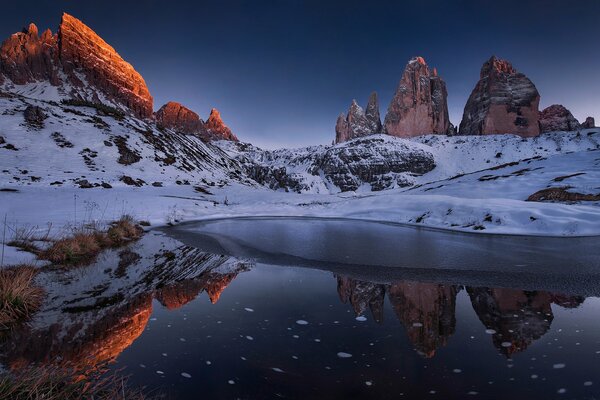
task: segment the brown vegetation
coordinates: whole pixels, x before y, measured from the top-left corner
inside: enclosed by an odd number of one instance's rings
[[[54,367],[31,367],[13,374],[7,373],[0,375],[0,399],[27,400],[82,400],[86,399],[103,400],[142,400],[147,398],[141,390],[134,390],[126,387],[126,379],[114,373],[103,376],[90,376],[82,379],[81,375],[73,371],[61,369]]]
[[[15,325],[28,319],[41,305],[44,293],[42,289],[35,284],[34,280],[37,270],[34,266],[21,265],[14,267],[10,267],[0,270],[0,330],[4,330],[9,329]]]
[[[55,242],[47,249],[37,253],[39,258],[50,261],[54,264],[69,265],[82,265],[93,261],[100,252],[104,249],[118,247],[140,238],[143,233],[143,229],[129,216],[125,216],[117,221],[112,223],[106,232],[94,230],[77,232],[73,235],[59,240]]]

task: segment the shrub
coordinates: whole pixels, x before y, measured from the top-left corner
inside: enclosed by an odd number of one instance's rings
[[[42,289],[35,284],[34,280],[37,270],[35,267],[27,265],[22,265],[14,267],[10,267],[0,270],[0,329],[8,329],[15,325],[28,319],[41,305],[44,293]]]

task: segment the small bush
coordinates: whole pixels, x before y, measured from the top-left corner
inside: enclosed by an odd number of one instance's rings
[[[28,319],[41,305],[44,293],[42,289],[35,284],[34,280],[37,270],[34,266],[22,265],[21,266],[11,267],[0,270],[0,329],[8,329],[13,326]]]

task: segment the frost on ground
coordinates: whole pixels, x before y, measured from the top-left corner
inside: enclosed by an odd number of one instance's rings
[[[480,233],[523,234],[563,236],[600,235],[600,201],[569,201],[547,202],[525,201],[545,188],[593,199],[600,193],[600,129],[589,129],[578,132],[555,132],[528,139],[512,135],[458,136],[427,135],[408,140],[382,135],[359,139],[332,146],[315,146],[303,149],[264,151],[247,144],[226,142],[204,143],[196,137],[159,129],[153,123],[128,116],[103,115],[92,107],[73,106],[12,95],[0,98],[0,107],[4,110],[0,120],[0,217],[7,220],[7,241],[23,227],[41,232],[51,227],[52,235],[59,236],[72,226],[114,220],[127,213],[154,226],[191,220],[251,216],[292,216],[353,218]],[[47,117],[41,125],[31,126],[23,119],[24,110],[30,106],[40,107]],[[22,254],[5,248],[4,265],[28,259]]]

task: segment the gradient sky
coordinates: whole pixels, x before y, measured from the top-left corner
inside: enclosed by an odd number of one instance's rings
[[[382,118],[408,60],[415,55],[422,55],[447,82],[450,119],[456,126],[460,121],[464,105],[477,80],[482,63],[493,54],[509,60],[535,83],[541,95],[541,108],[556,103],[566,105],[580,121],[590,114],[600,121],[600,0],[509,0],[359,1],[230,0],[190,1],[169,0],[29,1],[4,3],[0,15],[0,36],[4,38],[34,21],[40,30],[50,27],[55,32],[63,10],[80,19],[99,34],[143,75],[155,100],[155,109],[170,100],[181,102],[206,119],[211,107],[218,107],[224,120],[241,139],[268,148],[328,143],[333,140],[337,114],[346,110],[354,97],[364,106],[371,91],[379,92]]]

